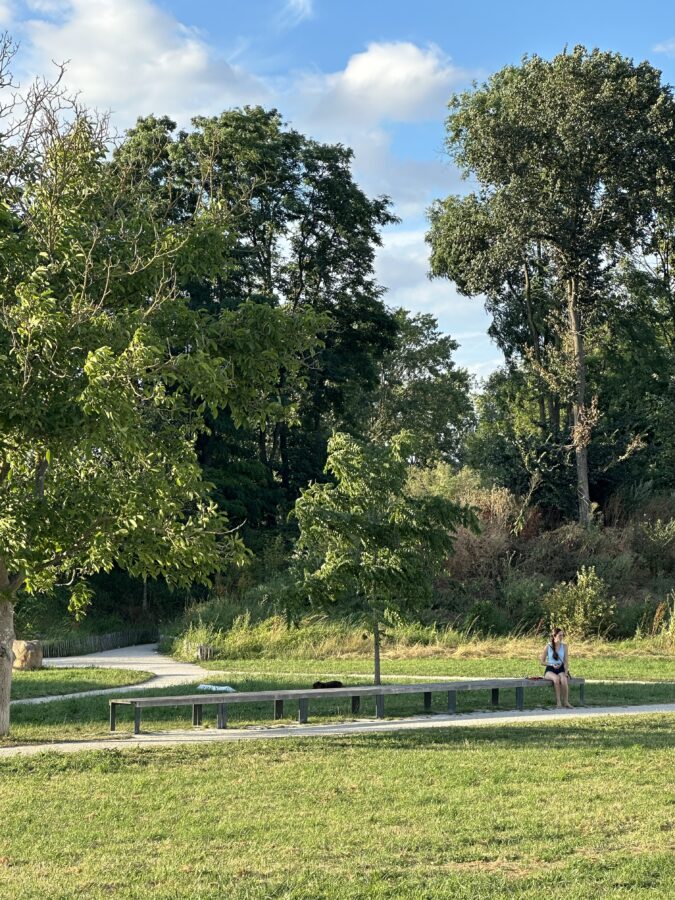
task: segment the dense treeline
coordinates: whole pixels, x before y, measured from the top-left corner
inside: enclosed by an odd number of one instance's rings
[[[95,596],[87,627],[111,630],[128,619],[173,619],[186,604],[209,602],[188,614],[219,629],[245,609],[260,618],[297,609],[289,572],[300,532],[291,511],[307,486],[334,480],[325,469],[330,436],[339,431],[361,447],[388,448],[403,428],[410,434],[408,495],[472,505],[481,531],[460,527],[445,573],[419,613],[423,620],[500,631],[537,626],[554,614],[583,629],[626,635],[659,627],[672,604],[675,494],[675,105],[657,70],[611,54],[577,48],[548,62],[533,56],[450,102],[447,149],[476,186],[472,192],[438,201],[430,211],[430,269],[488,308],[491,336],[504,354],[504,365],[478,386],[452,360],[458,344],[431,317],[391,308],[373,270],[383,227],[396,222],[387,198],[369,198],[354,180],[350,150],[316,142],[287,126],[278,112],[254,107],[196,119],[183,131],[165,116],[144,117],[114,146],[101,123],[49,85],[23,99],[33,118],[7,106],[15,124],[2,145],[3,316],[0,333],[3,384],[23,382],[20,392],[5,392],[0,488],[3,492],[5,553],[0,558],[0,576],[25,634],[72,627],[71,613]],[[76,524],[44,513],[58,501],[65,510],[88,509]]]

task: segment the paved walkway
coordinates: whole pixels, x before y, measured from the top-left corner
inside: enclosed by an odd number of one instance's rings
[[[151,688],[163,688],[203,681],[206,676],[212,674],[196,664],[179,662],[158,652],[156,644],[145,644],[78,656],[48,658],[44,660],[44,666],[50,668],[85,668],[89,667],[123,669],[148,672],[152,676],[147,681],[128,686],[95,690],[12,701],[12,705],[39,704],[59,700],[142,691]]]
[[[675,703],[617,707],[604,707],[552,710],[540,710],[496,712],[482,712],[460,715],[443,715],[407,717],[403,719],[358,721],[334,724],[312,725],[287,725],[255,727],[217,731],[210,729],[195,729],[165,732],[151,732],[110,739],[65,742],[0,748],[0,759],[15,756],[29,756],[46,752],[70,753],[78,751],[161,747],[283,738],[325,737],[418,730],[543,722],[563,718],[583,719],[613,716],[629,716],[666,713],[675,714]]]

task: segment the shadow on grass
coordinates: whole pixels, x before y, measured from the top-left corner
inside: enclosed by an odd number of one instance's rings
[[[528,766],[529,762],[521,758],[521,754],[546,756],[547,763],[556,758],[562,766],[584,765],[595,757],[597,764],[604,765],[603,756],[633,750],[659,752],[673,750],[674,716],[662,714],[635,719],[599,719],[573,722],[567,721],[520,725],[466,727],[436,731],[420,730],[401,732],[328,736],[321,738],[305,736],[251,742],[198,744],[163,747],[128,745],[113,749],[84,751],[72,755],[46,751],[35,757],[10,757],[0,760],[1,776],[25,775],[35,772],[48,773],[50,778],[62,772],[92,770],[110,772],[131,768],[178,767],[221,757],[236,766],[238,759],[249,763],[257,758],[261,764],[292,762],[302,756],[315,762],[319,756],[331,765],[347,752],[351,759],[361,754],[368,758],[378,754],[446,753],[450,764],[457,754],[483,753],[488,750],[501,758],[499,765],[503,765],[504,755],[512,756],[514,767]]]

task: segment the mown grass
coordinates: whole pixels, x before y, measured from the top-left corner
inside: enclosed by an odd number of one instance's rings
[[[522,677],[544,673],[535,655],[525,655],[520,654],[514,657],[491,656],[470,658],[449,655],[442,658],[392,658],[386,655],[382,661],[383,678],[394,679],[399,676],[436,676],[453,678]],[[251,659],[217,659],[200,663],[205,669],[231,672],[284,673],[306,673],[320,678],[331,675],[360,674],[367,680],[372,680],[373,663],[370,658],[264,658]],[[656,681],[675,680],[675,655],[662,656],[650,655],[630,655],[584,656],[572,646],[570,660],[572,673],[580,677],[601,679],[652,680]]]
[[[14,701],[39,697],[111,688],[135,684],[148,680],[152,675],[146,672],[92,667],[93,668],[74,668],[70,669],[48,668],[32,671],[14,671],[12,675],[12,687],[11,696]]]
[[[33,706],[13,706],[11,737],[0,740],[0,745],[109,737],[109,697],[84,697]],[[594,706],[675,702],[675,683],[655,683],[648,684],[590,684],[586,686],[586,705]],[[239,691],[306,687],[312,684],[313,676],[260,675],[241,675],[229,678],[218,675],[207,676],[203,681],[218,684],[229,684]],[[186,706],[143,710],[143,729],[150,732],[191,728],[191,709]],[[229,708],[229,723],[233,728],[272,723],[272,702],[245,704],[231,704]],[[316,699],[310,703],[310,721],[314,723],[353,720],[349,698],[335,698]],[[422,694],[386,698],[386,716],[393,717],[422,714],[424,710]],[[457,694],[457,712],[463,713],[492,708],[490,691],[477,691]],[[555,703],[552,687],[537,687],[525,691],[525,708],[551,707]],[[143,691],[143,696],[185,695],[198,693],[194,684]],[[130,734],[133,715],[130,707],[121,707],[118,712],[118,735],[121,739]],[[447,712],[447,698],[445,694],[435,694],[432,699],[432,711],[438,713]],[[503,690],[500,697],[500,708],[513,709],[515,705],[515,691]],[[285,706],[283,723],[297,721],[298,703],[288,702]],[[204,727],[215,727],[215,706],[204,706]],[[360,717],[374,716],[374,700],[363,698]],[[364,684],[364,679],[357,677],[343,677],[344,684]],[[572,703],[578,703],[577,689],[572,689]],[[414,678],[402,677],[401,681],[414,681]],[[205,703],[211,695],[203,692]]]
[[[424,732],[157,749],[126,748],[114,751],[0,760],[0,802],[4,812],[0,837],[0,895],[17,897],[216,898],[476,898],[564,896],[569,898],[664,897],[675,896],[675,806],[671,780],[675,759],[672,715]]]

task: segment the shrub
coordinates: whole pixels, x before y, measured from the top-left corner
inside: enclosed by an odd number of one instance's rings
[[[512,549],[512,540],[507,531],[498,525],[490,524],[482,527],[480,534],[476,534],[465,528],[458,529],[453,553],[447,561],[446,570],[450,577],[461,582],[469,580],[482,580],[494,584],[500,582],[508,568]]]
[[[518,577],[514,575],[505,581],[501,588],[502,594],[502,602],[512,628],[517,625],[526,628],[533,628],[540,624],[542,620],[546,618],[546,610],[543,604],[543,599],[547,591],[551,586],[551,582],[547,576],[539,575],[527,577]]]
[[[596,557],[594,563],[597,573],[607,585],[610,590],[616,590],[620,592],[634,583],[638,567],[636,557],[633,551],[626,550],[614,556],[602,554]]]
[[[618,639],[640,638],[651,634],[653,621],[659,605],[658,600],[649,593],[642,597],[629,603],[619,604],[614,614],[614,620],[612,632],[612,637]]]
[[[492,485],[487,487],[483,484],[480,474],[471,468],[465,467],[456,473],[447,463],[442,462],[431,468],[412,470],[409,480],[408,487],[413,495],[420,496],[436,494],[454,502],[475,507],[481,521],[494,523],[509,531],[513,526],[519,514],[520,506],[516,497],[506,488]]]
[[[554,586],[544,597],[543,604],[548,614],[551,627],[560,626],[573,635],[579,637],[589,637],[607,629],[612,625],[614,612],[616,608],[615,599],[608,596],[605,584],[595,571],[595,567],[583,567],[577,574],[576,582],[563,582]]]
[[[672,651],[675,647],[675,589],[666,596],[665,600],[659,603],[656,607],[650,626],[648,630],[651,637],[661,644],[663,648]]]
[[[637,530],[635,537],[638,549],[646,560],[651,574],[655,575],[672,571],[675,561],[675,518],[665,521],[660,518],[653,522],[644,522]]]
[[[511,624],[507,615],[495,602],[488,600],[481,600],[474,603],[469,610],[463,624],[463,630],[468,633],[477,632],[483,635],[495,634],[500,635],[508,634],[511,629]]]

